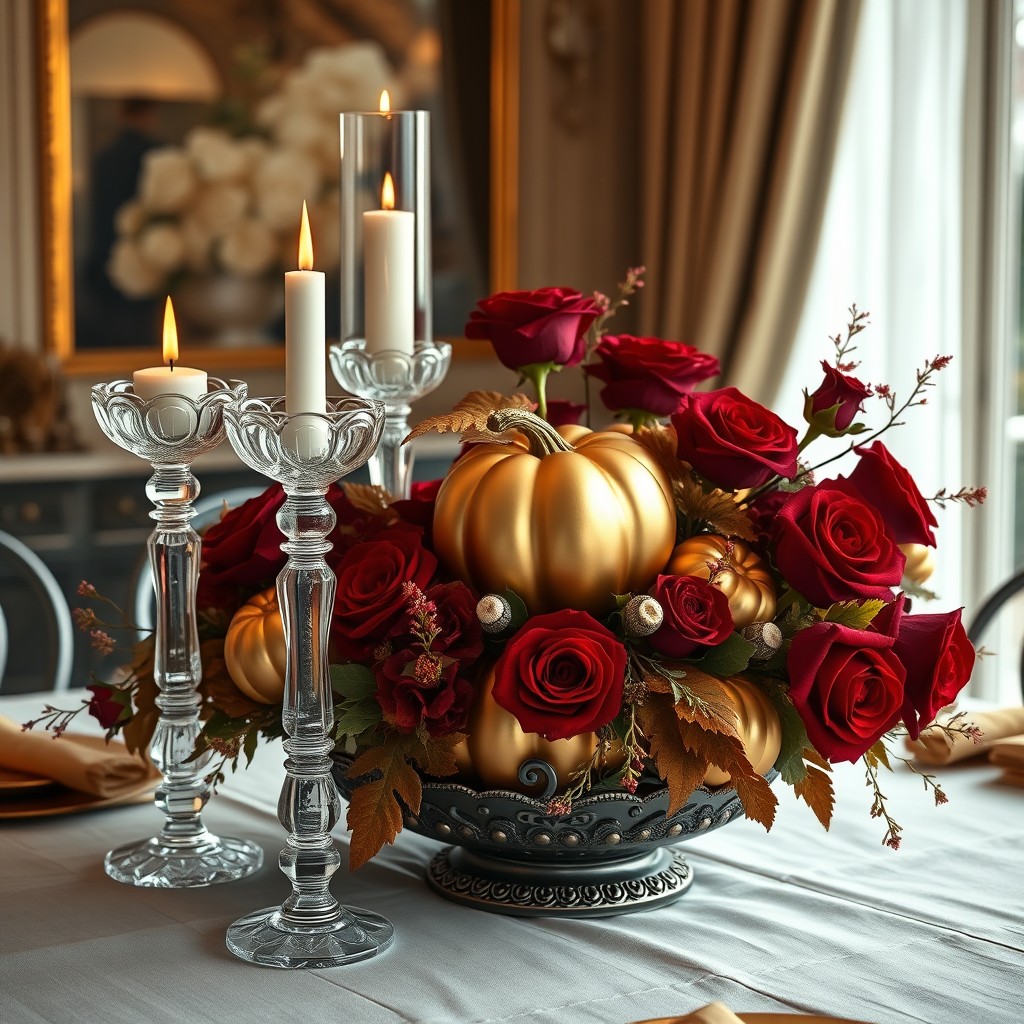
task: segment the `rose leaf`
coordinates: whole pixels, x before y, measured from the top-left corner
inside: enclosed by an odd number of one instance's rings
[[[709,649],[700,660],[698,664],[703,671],[725,678],[736,675],[746,670],[756,648],[754,644],[738,633],[732,633],[723,643]]]
[[[329,671],[332,689],[347,700],[354,700],[375,695],[377,688],[376,679],[372,671],[364,665],[352,663],[330,665]]]
[[[885,601],[874,599],[868,599],[861,602],[854,601],[840,602],[832,605],[824,612],[824,621],[838,623],[854,629],[865,629],[885,605]]]

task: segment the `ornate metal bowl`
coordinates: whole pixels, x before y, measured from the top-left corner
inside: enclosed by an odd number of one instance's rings
[[[679,899],[692,883],[692,870],[681,854],[668,846],[707,833],[744,815],[742,805],[733,787],[699,787],[684,808],[668,817],[668,791],[656,780],[640,787],[635,795],[619,790],[597,791],[575,803],[570,815],[549,815],[546,805],[555,792],[555,772],[543,761],[533,760],[523,763],[518,775],[526,788],[545,781],[545,791],[535,797],[507,790],[478,791],[459,783],[424,778],[422,803],[418,814],[405,813],[405,828],[430,838],[453,843],[431,858],[427,871],[427,883],[446,898],[482,910],[516,916],[545,916],[575,918],[610,916],[660,907]],[[352,758],[338,755],[333,772],[340,792],[346,798],[361,782],[345,778]]]

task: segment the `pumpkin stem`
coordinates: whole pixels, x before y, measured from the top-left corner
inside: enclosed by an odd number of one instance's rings
[[[531,454],[539,458],[558,452],[571,452],[575,449],[548,423],[533,413],[519,408],[508,408],[491,412],[487,422],[488,429],[497,433],[503,433],[508,430],[515,430],[523,434],[528,440]]]

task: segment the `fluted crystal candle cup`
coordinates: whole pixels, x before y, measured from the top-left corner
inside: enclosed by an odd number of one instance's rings
[[[151,747],[151,758],[163,776],[154,799],[166,819],[159,835],[112,850],[105,858],[105,872],[117,881],[140,886],[178,888],[202,886],[244,878],[262,866],[262,849],[248,840],[215,836],[202,824],[201,813],[211,794],[205,774],[214,752],[191,759],[200,729],[198,689],[202,676],[195,603],[202,541],[192,528],[193,504],[201,489],[190,465],[198,456],[216,447],[224,438],[223,411],[228,402],[245,398],[246,384],[209,379],[207,393],[195,401],[179,395],[164,395],[146,401],[138,396],[128,380],[93,386],[91,403],[99,425],[111,442],[152,464],[154,472],[145,489],[155,508],[151,515],[156,523],[148,544],[158,605],[153,660],[159,715]]]
[[[276,583],[284,626],[287,651],[283,714],[286,778],[279,801],[279,818],[289,837],[278,861],[293,890],[281,906],[262,909],[237,920],[227,931],[227,948],[246,961],[283,968],[322,968],[364,960],[387,948],[393,940],[393,925],[380,915],[340,904],[330,892],[330,883],[342,860],[330,832],[341,817],[340,799],[331,775],[334,715],[328,667],[328,636],[337,580],[323,557],[332,548],[327,539],[337,519],[325,496],[330,485],[365,462],[379,442],[384,424],[384,405],[355,398],[330,400],[316,437],[325,439],[316,445],[296,443],[294,419],[284,412],[284,399],[239,401],[227,407],[224,414],[229,440],[243,463],[283,485],[287,498],[277,517],[288,559]]]

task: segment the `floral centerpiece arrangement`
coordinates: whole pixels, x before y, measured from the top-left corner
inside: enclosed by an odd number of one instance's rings
[[[854,377],[853,343],[867,323],[856,307],[817,388],[806,394],[800,431],[734,388],[694,390],[719,372],[717,360],[683,343],[608,332],[610,318],[642,285],[642,269],[630,270],[615,300],[556,288],[498,294],[479,303],[466,334],[491,342],[501,361],[534,383],[536,398],[479,391],[412,431],[459,431],[465,447],[444,480],[417,486],[404,501],[362,484],[334,488],[328,496],[338,518],[328,559],[339,581],[331,631],[336,743],[351,756],[351,864],[358,867],[398,835],[405,810],[418,812],[423,777],[457,776],[474,786],[519,788],[518,765],[533,756],[552,766],[560,784],[546,811],[561,816],[594,787],[668,787],[670,814],[684,806],[698,786],[734,786],[748,816],[770,828],[778,799],[766,776],[778,775],[828,828],[833,809],[832,764],[862,761],[887,846],[898,849],[901,834],[879,787],[878,774],[898,757],[892,739],[901,733],[916,737],[968,682],[975,659],[958,611],[918,614],[937,524],[931,506],[984,500],[984,488],[925,496],[879,438],[924,398],[949,357],[928,360],[905,397]],[[272,582],[284,563],[275,516],[285,497],[277,485],[223,516],[205,535],[198,604],[204,637],[203,744],[233,764],[256,753],[259,736],[280,736],[285,645]],[[147,646],[141,645],[128,676],[116,684],[93,684],[88,710],[139,750],[152,730],[154,689]],[[588,382],[586,407],[546,400],[549,374],[580,365]],[[600,383],[599,401],[622,422],[596,432],[571,420],[599,416],[591,382]],[[88,608],[78,616],[100,645],[111,644],[104,622]],[[856,460],[849,475],[828,476],[828,467],[844,453]],[[48,708],[45,723],[60,731],[71,714]],[[874,428],[859,419],[869,400],[879,414]],[[939,804],[946,798],[933,776],[921,776]],[[971,733],[957,717],[935,728]]]

